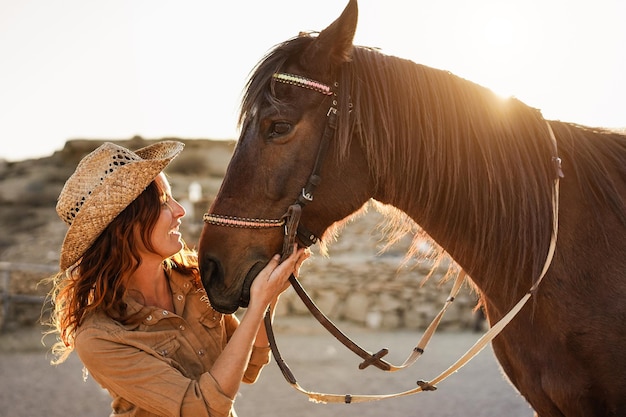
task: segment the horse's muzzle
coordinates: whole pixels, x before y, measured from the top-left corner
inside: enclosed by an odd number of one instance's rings
[[[225,284],[223,267],[219,261],[210,257],[205,257],[201,260],[200,267],[200,272],[202,284],[208,296],[212,308],[223,314],[233,314],[239,307],[239,295],[233,297],[229,292]]]
[[[241,307],[245,308],[249,305],[250,299],[250,289],[253,281],[265,265],[263,262],[256,262],[244,277],[237,279],[237,273],[230,282],[226,282],[224,270],[220,261],[210,256],[205,256],[201,261],[200,268],[201,280],[213,309],[224,314],[231,314]]]

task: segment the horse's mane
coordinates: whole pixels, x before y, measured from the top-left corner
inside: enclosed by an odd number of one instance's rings
[[[427,230],[438,230],[435,239],[445,236],[471,236],[472,245],[445,248],[461,259],[499,258],[498,264],[506,271],[512,285],[528,274],[537,278],[545,259],[552,228],[552,189],[556,172],[553,159],[558,153],[550,138],[548,123],[538,111],[513,98],[502,99],[489,90],[450,73],[384,54],[370,48],[354,47],[351,62],[343,64],[338,71],[339,119],[337,141],[341,154],[346,156],[352,140],[359,140],[366,153],[373,178],[383,181],[389,199],[420,213],[419,224]],[[592,198],[611,204],[626,219],[624,204],[615,193],[615,186],[606,181],[607,165],[620,168],[626,177],[626,139],[617,134],[599,141],[598,135],[610,136],[605,132],[552,121],[550,125],[559,139],[558,152],[572,166],[564,166],[568,176],[575,170],[581,184],[594,184]],[[261,61],[252,74],[242,102],[240,124],[250,117],[263,99],[272,103],[271,75],[297,56],[313,38],[300,36],[278,45]],[[503,269],[480,271],[484,276],[503,279]],[[504,232],[511,244],[503,245],[502,236],[493,240],[493,230]]]

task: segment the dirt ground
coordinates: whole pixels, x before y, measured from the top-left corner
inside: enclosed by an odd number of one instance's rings
[[[238,416],[286,416],[312,417],[325,416],[358,417],[422,416],[531,417],[532,411],[524,400],[503,377],[489,346],[467,365],[439,385],[436,391],[419,393],[411,396],[360,404],[314,404],[287,383],[274,362],[267,366],[256,384],[243,386],[235,404]],[[312,391],[343,394],[377,394],[398,392],[414,388],[417,380],[430,380],[447,368],[479,338],[480,334],[468,332],[442,332],[435,335],[423,356],[412,367],[393,373],[387,373],[374,368],[358,371],[359,359],[309,318],[279,319],[276,328],[277,340],[283,356],[303,388]],[[51,366],[47,348],[42,346],[39,329],[29,328],[0,334],[0,415],[19,417],[45,416],[50,417],[106,417],[110,412],[108,395],[91,378],[83,383],[82,366],[75,354],[66,363],[58,366]],[[395,364],[402,363],[421,336],[421,332],[399,331],[378,331],[340,324],[341,329],[365,348],[374,352],[386,346],[390,351],[386,359]]]

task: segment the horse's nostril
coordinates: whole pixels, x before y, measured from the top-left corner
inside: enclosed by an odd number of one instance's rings
[[[205,290],[212,308],[221,313],[226,314],[231,314],[235,312],[239,306],[238,301],[239,295],[234,296],[226,287],[224,271],[221,262],[211,256],[206,256],[200,260],[200,268],[201,282]]]
[[[209,289],[209,282],[221,282],[220,269],[216,261],[210,258],[206,258],[201,262],[200,269],[201,280],[205,289]]]

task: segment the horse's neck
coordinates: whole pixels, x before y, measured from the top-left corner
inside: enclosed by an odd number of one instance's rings
[[[417,91],[402,91],[393,112],[382,113],[378,124],[366,125],[367,137],[364,141],[370,149],[367,153],[378,183],[375,199],[399,208],[412,218],[470,274],[478,286],[487,294],[504,294],[505,299],[514,299],[523,287],[527,290],[538,267],[536,257],[547,250],[551,224],[549,166],[554,155],[546,124],[539,112],[514,99],[504,103],[486,89],[440,71],[421,67],[410,66],[407,75],[433,83],[415,83]],[[407,106],[406,102],[420,96],[419,106]],[[387,127],[391,130],[378,129],[378,125]]]
[[[516,250],[515,236],[511,236],[511,231],[493,228],[488,224],[464,227],[463,222],[469,223],[466,212],[467,207],[462,205],[447,212],[459,214],[455,218],[440,216],[424,216],[425,211],[429,208],[412,205],[404,207],[395,205],[406,213],[430,235],[455,261],[462,268],[466,271],[483,294],[500,310],[508,309],[521,295],[529,289],[532,282],[530,278],[532,267],[527,264],[527,270],[518,269],[511,264],[509,257],[510,252]],[[484,228],[490,231],[482,237],[489,242],[478,242],[474,230],[478,228]],[[457,224],[451,227],[449,221]],[[485,247],[494,249],[484,251]]]

